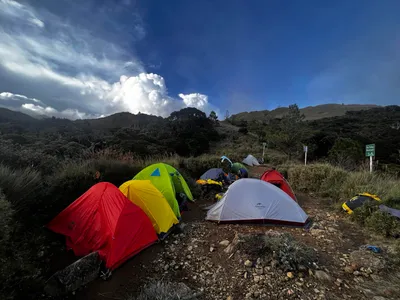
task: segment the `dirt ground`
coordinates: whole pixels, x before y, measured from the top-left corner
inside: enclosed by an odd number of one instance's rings
[[[193,289],[201,291],[202,295],[196,299],[327,299],[400,299],[399,274],[391,269],[386,256],[388,249],[377,243],[377,240],[365,233],[362,229],[351,223],[343,212],[335,211],[322,200],[299,194],[298,198],[299,204],[314,221],[309,229],[252,225],[221,225],[203,220],[206,213],[205,207],[212,203],[200,199],[191,205],[189,211],[183,214],[183,221],[186,225],[182,234],[172,234],[166,240],[148,248],[117,269],[109,280],[97,279],[71,296],[72,299],[129,299],[138,295],[143,285],[154,280],[163,280],[182,283]],[[281,232],[289,232],[299,241],[317,250],[319,260],[315,269],[289,274],[269,266],[270,262],[254,262],[252,267],[245,266],[245,258],[240,253],[230,254],[226,253],[227,242],[231,243],[236,235],[242,233],[263,233],[270,230]],[[364,244],[374,244],[382,247],[383,251],[379,255],[366,250],[358,250]],[[259,166],[251,172],[253,176],[263,171]]]

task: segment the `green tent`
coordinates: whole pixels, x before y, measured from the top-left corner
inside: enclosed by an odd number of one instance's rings
[[[242,168],[245,169],[247,171],[248,171],[246,167],[242,164],[237,162],[235,164],[234,162],[231,166],[231,172],[235,174],[236,174],[240,171],[238,170]]]
[[[176,198],[176,193],[184,193],[189,200],[193,201],[193,197],[191,192],[186,182],[183,177],[176,169],[171,166],[167,164],[162,163],[158,163],[149,166],[144,169],[136,175],[133,179],[136,180],[150,180],[155,187],[162,193],[168,202],[173,211],[178,218],[180,217],[180,211],[178,202]]]

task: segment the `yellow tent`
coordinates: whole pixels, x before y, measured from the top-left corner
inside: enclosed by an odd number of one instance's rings
[[[119,187],[120,191],[131,201],[142,209],[150,219],[157,234],[167,233],[171,227],[179,222],[167,201],[160,191],[152,184],[150,180],[131,180],[126,182]]]

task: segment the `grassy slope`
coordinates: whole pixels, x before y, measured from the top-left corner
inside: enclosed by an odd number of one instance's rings
[[[348,111],[356,111],[368,109],[378,106],[376,105],[356,105],[326,104],[306,107],[301,109],[301,111],[305,116],[307,120],[313,120],[330,117],[340,116],[344,115]],[[266,110],[260,111],[244,112],[232,115],[232,119],[239,120],[253,121],[254,120],[265,120],[268,118],[279,118],[283,116],[289,109],[285,107],[281,107],[270,111]]]

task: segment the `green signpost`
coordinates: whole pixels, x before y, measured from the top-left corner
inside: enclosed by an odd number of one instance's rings
[[[367,145],[366,146],[366,156],[369,157],[370,157],[370,171],[372,174],[373,164],[373,158],[375,155],[375,144],[369,144]]]
[[[371,157],[375,156],[375,144],[369,144],[367,145],[366,146],[366,155],[367,157]]]

